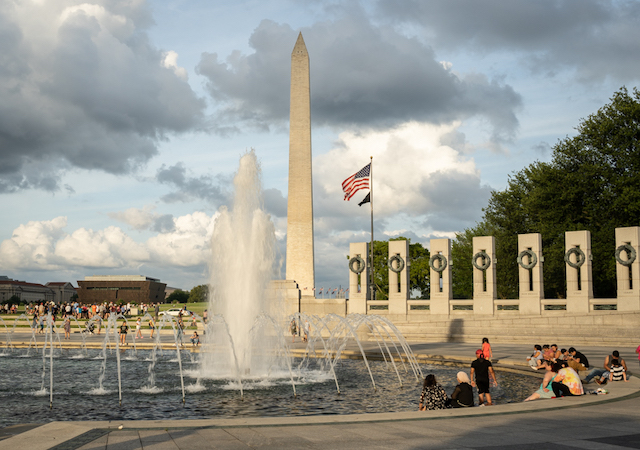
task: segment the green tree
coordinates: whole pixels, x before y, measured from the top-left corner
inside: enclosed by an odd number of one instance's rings
[[[18,295],[14,294],[13,296],[8,299],[4,300],[5,301],[0,302],[0,304],[4,305],[5,304],[17,304],[19,305],[23,303],[21,299]]]
[[[165,299],[169,303],[187,303],[189,300],[189,292],[184,291],[179,289],[178,289],[174,291]]]
[[[513,298],[518,296],[517,234],[542,233],[545,295],[548,299],[565,297],[564,231],[590,230],[592,239],[594,295],[601,298],[616,297],[615,273],[615,227],[637,226],[640,220],[640,93],[636,88],[631,95],[624,86],[611,98],[611,102],[580,122],[575,137],[562,139],[554,147],[550,163],[536,162],[510,177],[506,190],[493,192],[480,224],[457,235],[452,249],[454,262],[454,296],[471,297],[471,241],[473,236],[492,235],[496,237],[498,297]]]
[[[209,285],[199,285],[192,288],[189,294],[188,302],[192,303],[201,302],[207,302],[209,293]]]

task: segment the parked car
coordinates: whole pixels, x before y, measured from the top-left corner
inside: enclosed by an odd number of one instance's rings
[[[180,315],[180,311],[182,311],[182,316],[190,316],[194,314],[190,311],[188,310],[184,310],[181,308],[172,308],[165,311],[161,311],[158,315],[168,315],[177,317]]]

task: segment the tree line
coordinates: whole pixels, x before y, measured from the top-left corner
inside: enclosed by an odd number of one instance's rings
[[[635,87],[631,94],[623,87],[614,94],[609,103],[579,123],[576,136],[563,139],[553,146],[551,162],[535,162],[510,176],[505,190],[492,192],[488,205],[483,210],[483,219],[475,226],[458,233],[452,244],[454,298],[472,298],[472,237],[495,235],[496,243],[498,298],[518,298],[517,234],[541,233],[544,259],[544,289],[546,298],[563,298],[566,294],[565,267],[564,258],[565,248],[564,231],[590,230],[593,261],[593,282],[594,296],[600,298],[616,298],[615,227],[640,226],[640,93]]]
[[[207,302],[209,297],[209,285],[199,285],[194,287],[189,291],[185,291],[178,289],[174,291],[166,298],[166,302],[171,303],[194,303]]]

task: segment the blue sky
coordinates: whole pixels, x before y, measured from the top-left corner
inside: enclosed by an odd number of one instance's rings
[[[640,3],[635,1],[557,0],[524,1],[315,1],[161,1],[119,0],[57,1],[15,0],[0,8],[0,33],[5,50],[0,58],[0,196],[5,214],[0,224],[0,274],[29,282],[72,281],[96,274],[145,274],[185,289],[207,282],[210,238],[218,208],[229,202],[231,181],[241,155],[253,147],[261,163],[266,207],[274,220],[282,256],[285,248],[288,156],[289,58],[298,32],[302,31],[310,54],[311,68],[317,287],[346,286],[348,277],[346,258],[349,242],[369,240],[369,209],[341,199],[340,182],[374,158],[376,239],[403,234],[426,245],[432,237],[449,237],[478,221],[492,189],[504,189],[510,174],[537,160],[548,160],[557,140],[574,134],[579,121],[603,106],[619,87],[637,87],[640,70]]]

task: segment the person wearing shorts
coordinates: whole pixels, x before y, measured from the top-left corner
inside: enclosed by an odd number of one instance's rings
[[[496,378],[490,361],[484,358],[483,351],[480,349],[476,351],[477,359],[472,362],[470,374],[471,376],[471,385],[478,388],[479,406],[484,406],[485,398],[486,398],[487,405],[492,405],[492,401],[490,393],[490,385],[497,386]]]

